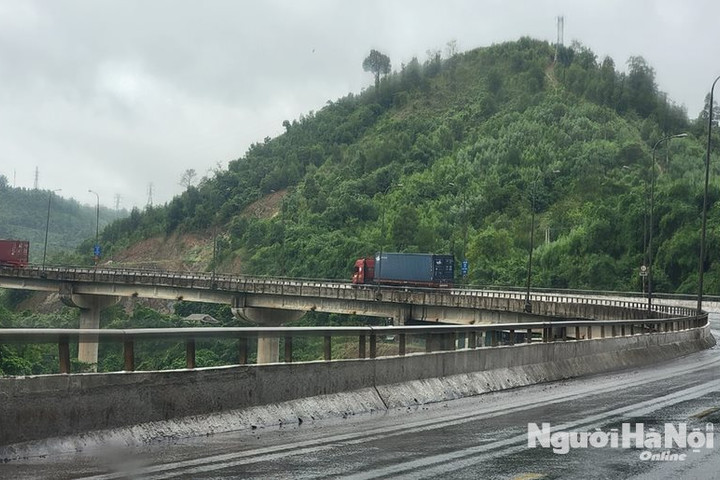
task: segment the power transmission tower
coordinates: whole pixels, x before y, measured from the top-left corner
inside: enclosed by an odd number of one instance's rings
[[[148,188],[148,193],[147,206],[152,207],[153,205],[153,197],[152,199],[153,191],[153,183],[149,183]]]
[[[36,165],[34,181],[34,190],[38,190],[39,188],[39,169]]]
[[[555,55],[554,62],[556,62],[558,54],[559,47],[564,45],[564,16],[560,16],[556,17],[557,21],[557,40],[555,48]]]

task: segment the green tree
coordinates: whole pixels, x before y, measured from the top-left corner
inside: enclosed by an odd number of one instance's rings
[[[655,70],[647,63],[643,57],[633,56],[628,61],[628,68],[627,85],[629,97],[631,100],[630,104],[635,110],[639,114],[644,117],[649,116],[655,109],[658,103],[657,94],[657,87],[655,83]]]
[[[416,239],[420,225],[419,214],[416,208],[411,205],[405,204],[399,208],[396,216],[393,218],[391,226],[392,244],[401,250],[405,250],[409,247],[417,244]]]
[[[391,65],[390,58],[382,53],[374,49],[373,48],[363,62],[363,70],[374,74],[375,80],[375,85],[376,91],[379,89],[380,75],[387,75],[391,69]]]

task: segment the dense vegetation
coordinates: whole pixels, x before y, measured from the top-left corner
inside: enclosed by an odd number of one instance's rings
[[[79,204],[76,200],[63,198],[57,194],[46,190],[15,188],[9,186],[6,178],[0,174],[0,239],[17,239],[30,241],[30,262],[40,264],[45,253],[47,264],[74,264],[91,262],[98,215],[95,207]],[[116,211],[101,207],[99,218],[100,229],[114,220],[128,215],[126,211]],[[45,236],[47,232],[47,252],[45,252]],[[71,253],[77,249],[77,256]]]
[[[252,146],[245,155],[160,208],[137,212],[105,229],[104,241],[120,248],[149,235],[222,228],[225,257],[240,256],[244,273],[312,277],[347,278],[354,258],[381,250],[451,252],[470,261],[470,284],[524,284],[533,204],[536,215],[536,266],[533,283],[537,286],[632,290],[640,289],[639,266],[647,262],[648,202],[653,148],[663,137],[687,131],[688,138],[661,141],[656,148],[653,244],[656,289],[666,291],[693,291],[697,278],[706,112],[693,122],[656,87],[653,69],[639,56],[629,60],[626,74],[617,71],[611,58],[599,61],[591,51],[577,44],[557,51],[550,44],[525,38],[444,58],[435,53],[422,66],[416,58],[359,95],[349,95],[291,122],[285,120],[286,133]],[[249,218],[239,214],[249,203],[279,190],[285,192],[280,213],[271,218]],[[717,292],[720,282],[716,229],[720,213],[711,203],[707,291]],[[719,194],[714,168],[710,202]]]

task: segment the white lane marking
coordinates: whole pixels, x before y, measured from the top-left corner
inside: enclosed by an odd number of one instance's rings
[[[492,456],[486,453],[503,447],[502,454],[504,456],[527,449],[527,433],[507,439],[438,455],[426,456],[420,459],[371,471],[361,472],[343,478],[355,480],[366,480],[390,476],[395,480],[425,478],[436,477],[448,471],[447,463],[452,462],[452,470],[459,470],[488,460]],[[602,426],[604,421],[621,416],[629,418],[635,418],[674,404],[712,392],[720,391],[720,380],[715,380],[682,391],[586,417],[579,421],[566,423],[551,427],[552,431],[562,431],[584,429],[585,431]]]
[[[596,383],[585,388],[584,391],[565,394],[552,393],[553,398],[530,401],[519,399],[516,405],[506,403],[501,407],[491,407],[480,413],[468,414],[454,414],[392,426],[376,427],[365,431],[336,435],[319,440],[312,440],[297,442],[280,446],[273,446],[226,454],[217,455],[184,461],[146,467],[134,472],[146,479],[160,479],[196,473],[202,473],[247,464],[271,461],[290,456],[311,454],[335,448],[338,444],[353,445],[388,437],[421,432],[474,421],[514,412],[567,401],[595,394],[600,386]],[[671,367],[658,371],[654,371],[641,380],[629,377],[618,384],[616,376],[606,379],[607,386],[600,391],[607,392],[620,390],[661,380],[673,376],[696,371],[700,368],[707,368],[720,361],[720,357],[715,356],[709,360],[684,367]],[[111,473],[88,477],[84,480],[108,480],[126,477],[126,471],[122,473]]]

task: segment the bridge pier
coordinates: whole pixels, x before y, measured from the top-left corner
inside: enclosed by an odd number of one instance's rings
[[[233,313],[239,317],[262,326],[279,327],[302,317],[305,313],[304,311],[284,310],[266,308],[262,308],[242,307],[244,308],[234,308]],[[271,336],[259,336],[257,347],[257,364],[277,363],[279,360],[279,337]]]
[[[61,299],[64,304],[80,309],[80,316],[79,329],[100,329],[100,314],[101,310],[117,303],[121,298],[114,296],[90,295],[80,295],[69,292],[61,293]],[[84,363],[91,365],[90,371],[96,372],[98,360],[98,342],[97,335],[81,335],[79,338],[78,349],[78,361]]]
[[[257,364],[277,363],[279,360],[279,338],[275,337],[259,337],[257,347]]]
[[[412,305],[400,305],[395,309],[395,313],[393,316],[393,326],[404,326],[411,317],[412,315]]]

